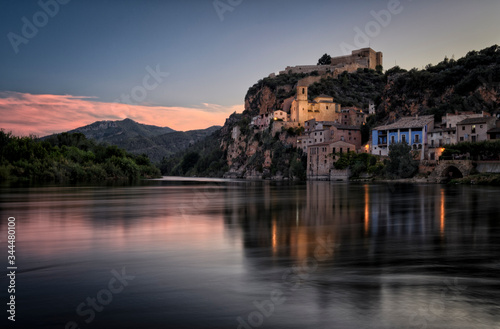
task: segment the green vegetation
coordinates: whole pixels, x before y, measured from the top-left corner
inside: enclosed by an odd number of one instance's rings
[[[448,184],[471,185],[485,185],[500,186],[500,174],[492,173],[482,173],[480,174],[470,175],[466,177],[453,179]]]
[[[500,160],[500,141],[496,140],[492,141],[470,142],[462,142],[455,144],[445,146],[445,149],[442,154],[443,159],[450,159],[457,156],[464,156],[473,160]]]
[[[318,65],[329,65],[331,62],[331,56],[326,53],[318,60],[317,66]]]
[[[149,157],[143,155],[132,155],[115,146],[107,146],[88,139],[82,133],[67,133],[51,136],[43,140],[38,139],[33,136],[27,137],[17,137],[0,129],[0,180],[18,180],[48,182],[66,182],[99,181],[110,179],[133,179],[158,177],[160,173],[158,169],[150,163]]]
[[[383,94],[385,114],[392,112],[397,112],[401,115],[413,115],[412,111],[418,110],[419,114],[434,114],[436,122],[440,120],[443,115],[457,111],[486,111],[492,113],[498,113],[498,83],[500,79],[500,47],[495,45],[480,51],[471,51],[464,57],[457,60],[446,58],[436,65],[428,64],[424,70],[413,69],[407,72],[396,66],[386,72],[386,77],[391,86]]]
[[[350,169],[352,177],[359,177],[361,174],[366,173],[376,176],[381,174],[384,168],[384,165],[378,161],[378,157],[367,153],[361,153],[350,152],[346,153],[339,153],[334,155],[340,156],[334,164],[335,169],[341,170],[346,169]]]
[[[414,160],[414,156],[411,150],[411,146],[406,143],[396,143],[389,146],[389,160],[386,164],[385,169],[385,173],[388,178],[394,179],[405,178],[409,178],[414,176],[418,170],[418,161]]]
[[[366,69],[361,69],[354,73],[349,73],[345,71],[339,75],[337,79],[331,77],[323,78],[319,81],[309,86],[308,95],[311,100],[320,95],[325,94],[333,97],[335,102],[341,104],[341,106],[355,106],[366,109],[370,101],[374,99],[376,106],[380,102],[380,98],[386,84],[386,78],[382,73],[374,70]]]
[[[213,177],[222,177],[225,172],[229,169],[226,162],[227,153],[221,150],[220,146],[221,132],[217,131],[204,139],[196,143],[184,151],[179,152],[169,158],[165,157],[160,164],[161,174],[169,176],[190,176]]]

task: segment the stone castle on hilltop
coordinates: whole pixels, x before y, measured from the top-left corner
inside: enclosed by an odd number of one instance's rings
[[[320,74],[325,74],[330,73],[336,76],[344,71],[353,72],[360,68],[376,69],[378,65],[383,66],[383,56],[382,52],[377,52],[370,48],[364,48],[362,49],[352,51],[351,55],[335,57],[331,58],[331,61],[329,65],[312,65],[290,66],[286,67],[285,70],[279,72],[279,74],[298,73],[305,73],[309,74],[316,71]]]

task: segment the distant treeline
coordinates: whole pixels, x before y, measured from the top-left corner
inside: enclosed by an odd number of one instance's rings
[[[81,133],[64,133],[47,137],[42,140],[33,136],[27,137],[17,137],[0,129],[0,180],[18,180],[52,182],[88,182],[115,179],[133,179],[159,177],[161,174],[158,168],[152,165],[148,157],[144,155],[133,155],[120,148],[97,143],[88,139]]]

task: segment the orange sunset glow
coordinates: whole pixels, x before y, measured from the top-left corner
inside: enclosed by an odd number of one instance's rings
[[[3,114],[1,129],[11,131],[17,135],[32,135],[43,136],[66,131],[90,124],[96,121],[107,120],[120,120],[129,118],[140,123],[161,126],[167,126],[175,130],[181,131],[206,128],[215,125],[223,125],[226,118],[233,112],[239,112],[243,111],[243,105],[237,105],[226,107],[215,104],[203,103],[203,107],[197,108],[136,105],[117,103],[109,103],[96,101],[91,97],[67,95],[57,95],[45,94],[41,95],[13,92],[1,92],[0,97],[0,110]]]

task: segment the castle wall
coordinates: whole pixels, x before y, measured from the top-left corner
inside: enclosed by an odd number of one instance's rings
[[[376,69],[377,65],[383,65],[383,56],[382,52],[376,52],[370,48],[364,48],[362,49],[352,51],[351,55],[335,57],[332,58],[330,65],[315,65],[287,66],[285,70],[279,72],[279,74],[298,73],[305,73],[309,74],[315,71],[322,75],[332,72],[335,76],[344,71],[354,72],[359,68],[363,68]]]

